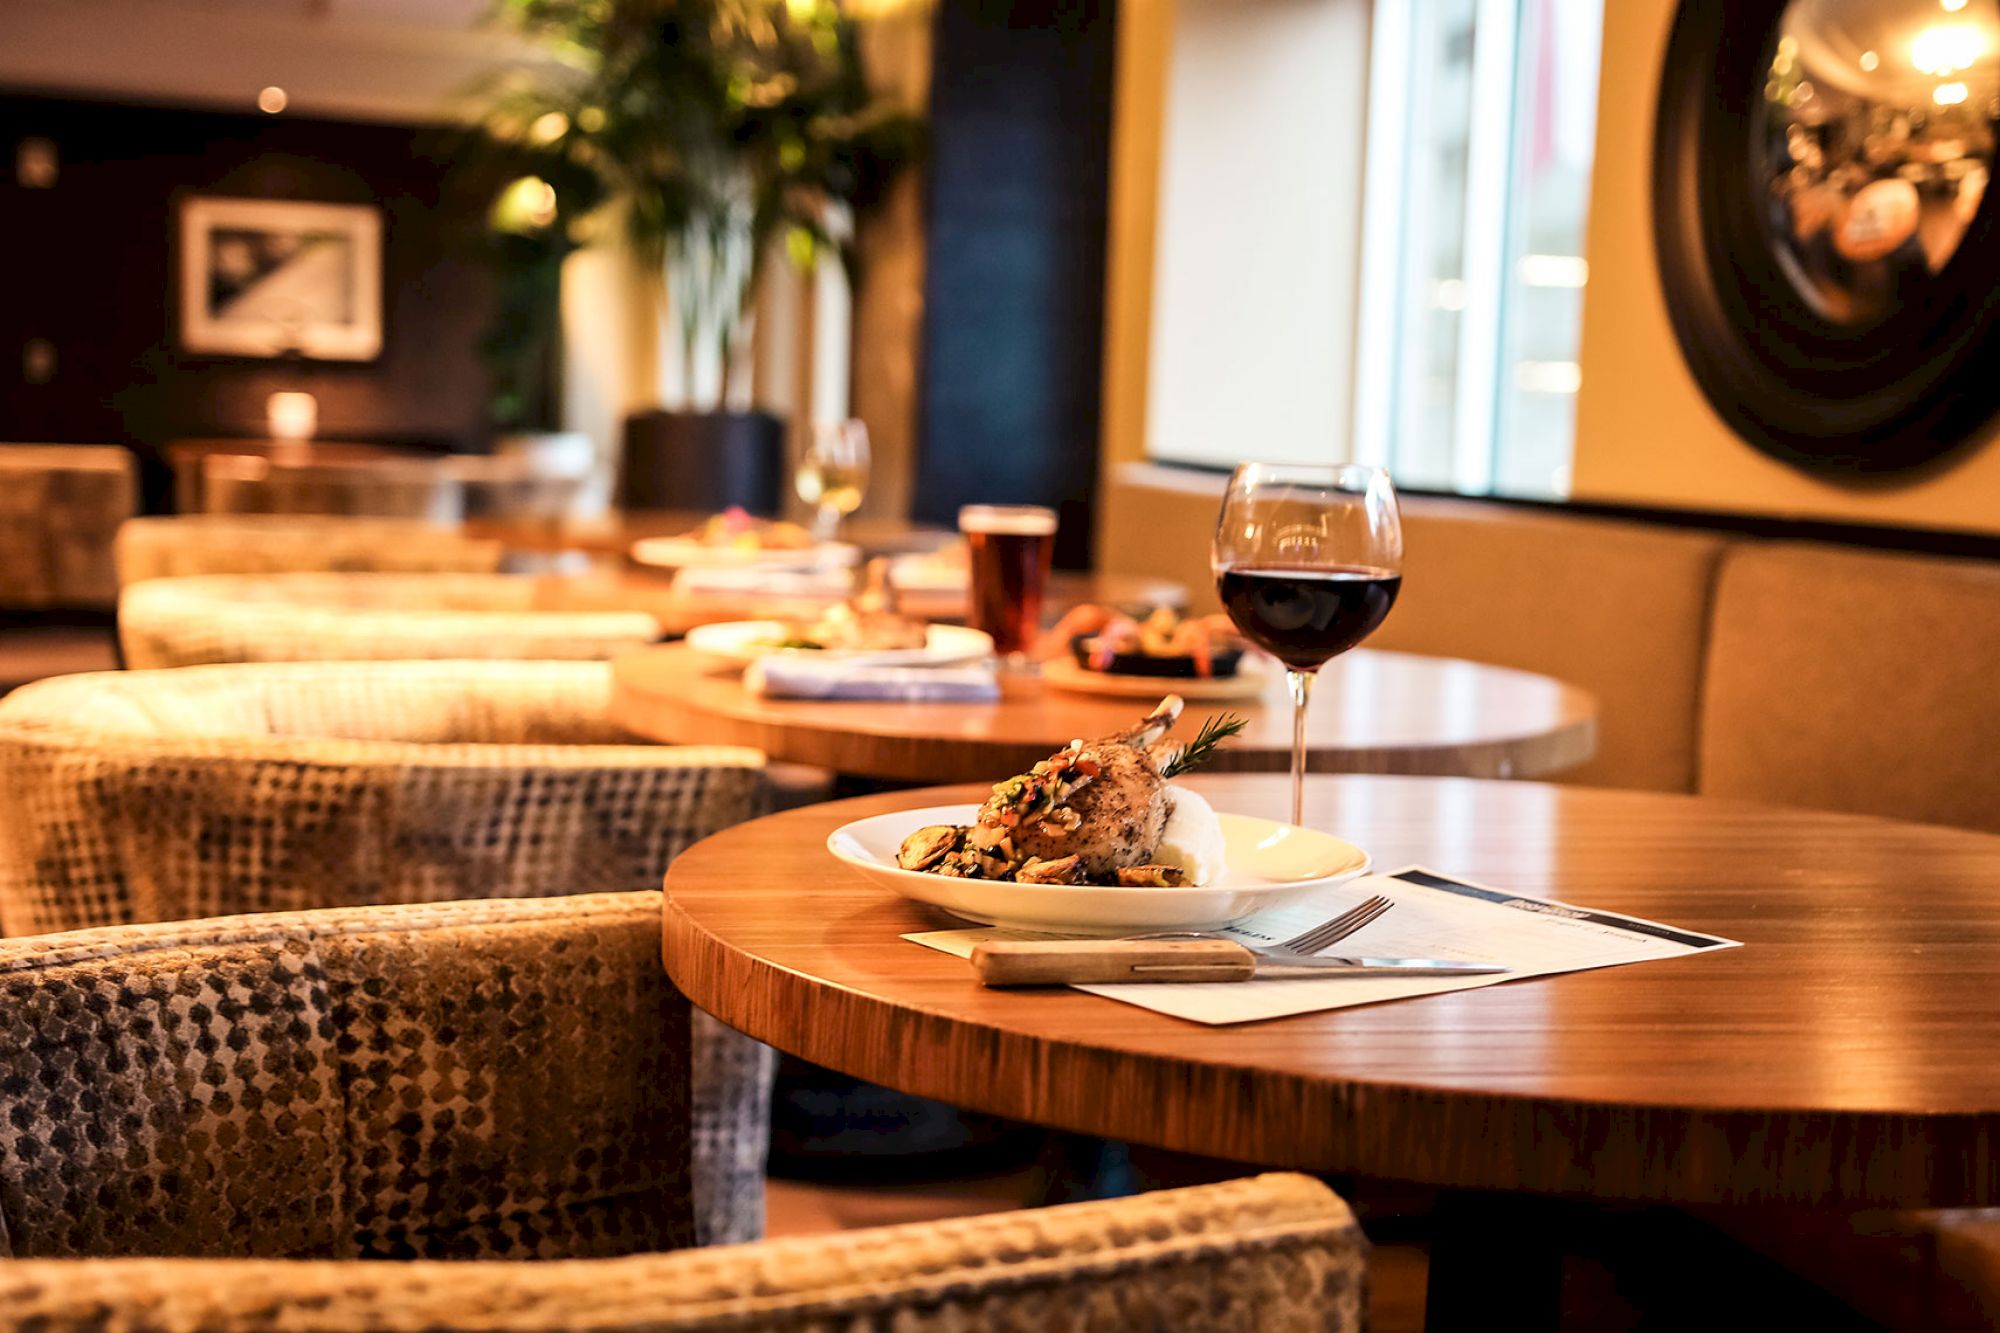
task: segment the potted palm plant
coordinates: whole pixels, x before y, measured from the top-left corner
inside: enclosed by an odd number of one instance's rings
[[[627,422],[621,500],[634,508],[739,503],[768,512],[777,504],[783,425],[764,413],[728,411],[727,391],[748,353],[754,291],[767,263],[811,265],[825,256],[852,265],[852,225],[918,151],[922,127],[914,117],[869,92],[851,24],[833,0],[499,0],[501,20],[542,43],[554,58],[545,69],[491,97],[487,132],[540,167],[565,226],[618,225],[647,270],[661,275],[667,315],[663,338],[680,360],[680,399]]]

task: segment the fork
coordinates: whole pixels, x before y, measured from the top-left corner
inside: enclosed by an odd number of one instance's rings
[[[1263,953],[1315,954],[1348,937],[1382,916],[1395,905],[1391,899],[1376,895],[1344,913],[1290,938],[1255,950]],[[1198,939],[1220,939],[1242,943],[1223,932],[1209,931],[1164,932],[1122,937],[1133,940]]]

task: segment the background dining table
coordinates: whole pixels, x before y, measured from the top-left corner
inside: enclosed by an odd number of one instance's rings
[[[565,518],[557,521],[506,516],[469,517],[463,526],[469,536],[500,541],[509,551],[551,553],[573,552],[622,561],[638,541],[691,533],[713,514],[696,510],[616,509],[589,518]],[[840,526],[839,539],[860,548],[864,555],[899,555],[932,552],[952,542],[958,535],[951,529],[901,520],[848,518]]]
[[[728,592],[706,590],[692,594],[676,586],[669,571],[614,566],[538,576],[533,598],[538,609],[570,611],[633,610],[653,615],[668,636],[679,636],[698,626],[748,619],[813,618],[842,598],[831,594],[760,591],[753,588]],[[1071,607],[1085,602],[1116,606],[1186,608],[1188,588],[1171,580],[1080,571],[1056,571],[1050,576],[1044,612],[1051,619]],[[968,611],[964,589],[934,586],[904,589],[900,595],[901,609],[924,620],[962,622]]]
[[[908,782],[992,781],[1027,768],[1077,738],[1103,737],[1130,727],[1175,685],[1164,678],[1147,696],[1106,696],[1063,689],[1029,673],[1002,672],[999,702],[954,704],[766,699],[744,689],[739,669],[684,644],[628,652],[614,661],[612,715],[620,725],[653,739],[673,743],[747,745],[780,759],[858,776]],[[1586,761],[1594,750],[1597,708],[1593,695],[1548,677],[1484,664],[1362,649],[1337,658],[1321,671],[1308,722],[1309,767],[1315,771],[1522,777],[1551,774]],[[1292,709],[1281,672],[1269,670],[1260,689],[1248,698],[1190,699],[1180,730],[1187,737],[1210,714],[1235,712],[1249,724],[1217,752],[1216,770],[1286,770],[1290,764]]]
[[[953,923],[839,866],[825,841],[844,822],[897,809],[980,799],[984,785],[878,795],[785,812],[725,831],[684,852],[667,873],[664,958],[675,983],[702,1009],[785,1052],[903,1091],[1042,1125],[1250,1164],[1360,1175],[1446,1187],[1432,1249],[1431,1326],[1506,1310],[1530,1327],[1561,1262],[1529,1196],[1712,1205],[1949,1206],[2000,1204],[2000,1010],[1990,999],[2000,966],[2000,837],[1939,827],[1665,794],[1480,781],[1318,776],[1309,780],[1306,821],[1362,844],[1382,871],[1417,862],[1526,897],[1559,899],[1741,940],[1745,947],[1239,1026],[1205,1026],[1065,988],[1005,992],[980,988],[965,962],[897,938]],[[1218,809],[1272,815],[1284,809],[1289,783],[1276,776],[1212,775],[1191,780]]]

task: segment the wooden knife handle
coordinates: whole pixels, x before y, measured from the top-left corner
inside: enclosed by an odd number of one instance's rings
[[[1249,980],[1255,971],[1255,958],[1246,948],[1225,940],[1167,941],[1064,940],[1060,941],[994,941],[975,945],[970,961],[982,984],[991,987],[1127,982],[1228,982]]]

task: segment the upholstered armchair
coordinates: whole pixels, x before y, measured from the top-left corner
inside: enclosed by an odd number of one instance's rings
[[[107,928],[0,943],[0,1326],[58,1333],[119,1329],[217,1333],[257,1330],[789,1329],[1010,1330],[1349,1330],[1362,1326],[1365,1245],[1344,1203],[1304,1177],[1275,1176],[1103,1203],[722,1249],[667,1253],[697,1235],[690,1188],[689,1008],[661,969],[657,893],[322,910]]]
[[[152,579],[126,586],[119,595],[119,633],[127,664],[134,668],[175,667],[208,663],[393,659],[599,660],[660,638],[660,625],[648,614],[626,611],[561,611],[536,608],[536,578],[498,574],[406,573],[281,573]]]
[[[1346,1333],[1365,1328],[1365,1244],[1345,1204],[1323,1185],[1295,1174],[1271,1176],[1103,1202],[723,1248],[564,1263],[383,1263],[198,1260],[0,1261],[0,1323],[43,1333],[261,1333],[268,1329],[476,1333],[601,1329],[811,1333],[872,1329],[920,1333]]]
[[[0,606],[23,608],[108,606],[117,596],[111,554],[112,534],[137,510],[138,494],[136,467],[130,450],[112,445],[38,445],[0,444]]]
[[[406,520],[307,515],[195,514],[131,519],[118,528],[114,550],[120,586],[151,579],[208,575],[310,572],[494,573],[505,555],[501,542],[467,537],[455,529]]]
[[[689,843],[759,812],[763,758],[753,750],[635,745],[605,717],[609,668],[597,663],[412,662],[259,664],[68,676],[28,685],[0,701],[0,924],[10,936],[241,913],[658,888],[669,860]],[[761,1183],[768,1128],[772,1053],[702,1014],[695,1019],[698,1233],[707,1241],[761,1235]]]

